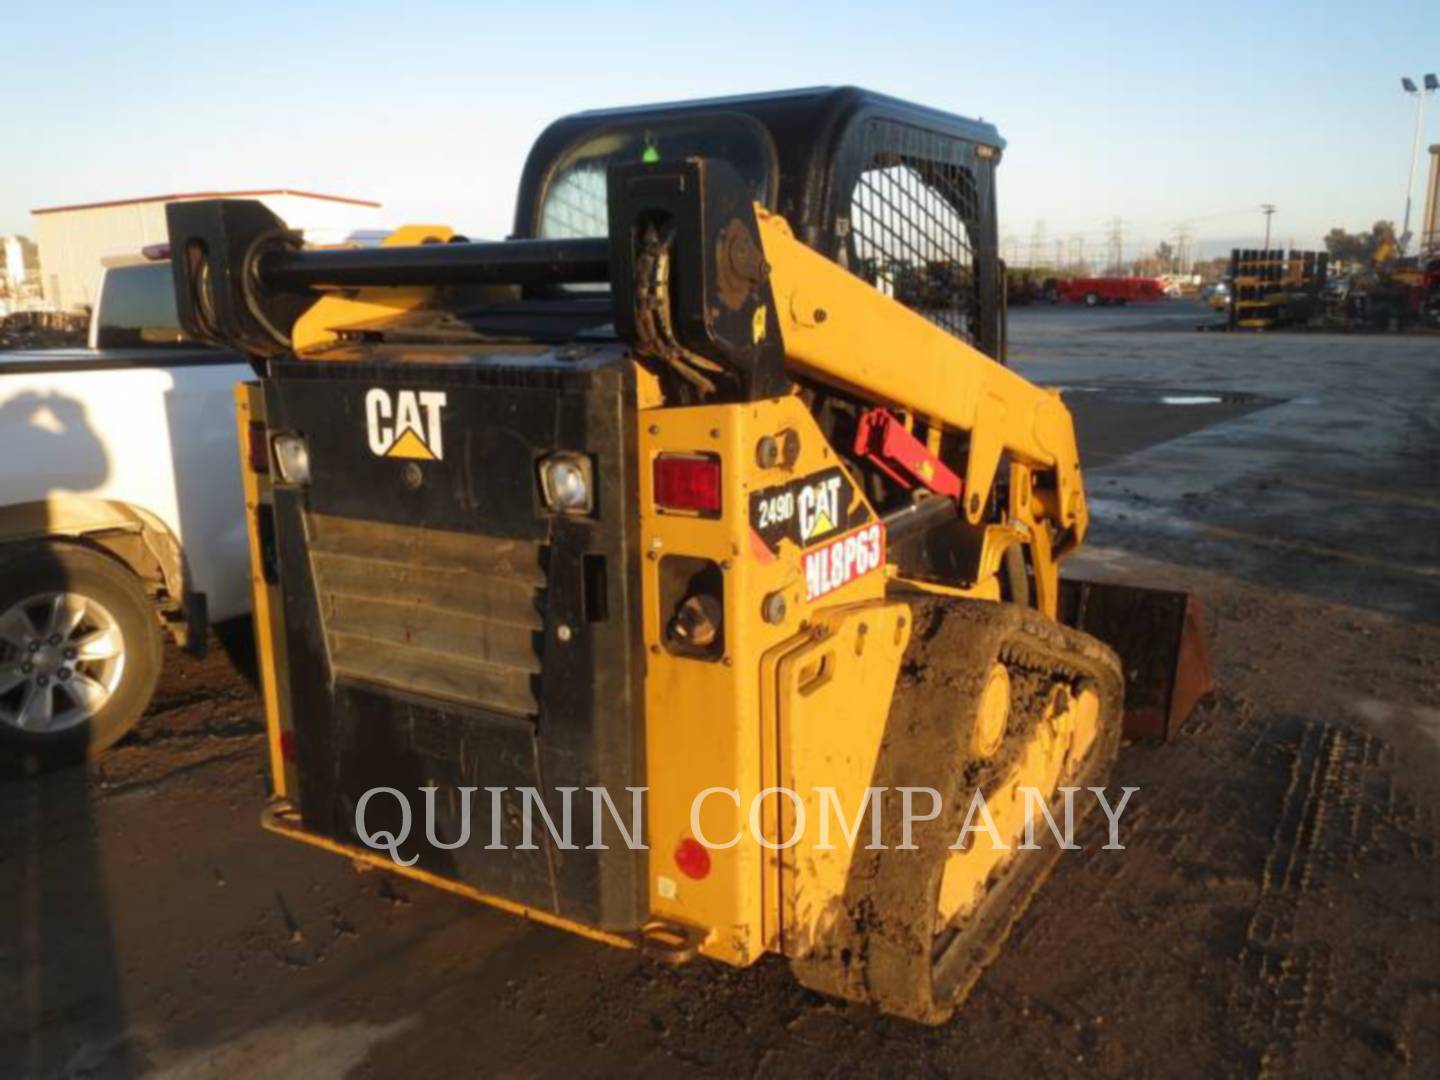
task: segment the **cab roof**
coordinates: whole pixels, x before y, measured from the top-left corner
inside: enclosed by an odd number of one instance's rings
[[[997,158],[1006,145],[994,125],[852,86],[826,86],[579,112],[554,121],[535,141],[522,174],[513,234],[522,237],[535,236],[540,199],[554,163],[584,135],[607,128],[673,120],[710,113],[739,114],[759,123],[770,138],[779,172],[775,207],[800,228],[821,212],[826,186],[844,136],[856,125],[874,117],[886,119],[990,149]]]

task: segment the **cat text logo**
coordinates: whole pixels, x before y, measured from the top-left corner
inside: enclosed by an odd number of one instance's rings
[[[370,451],[378,456],[430,461],[443,459],[441,412],[447,401],[446,392],[402,390],[393,393],[381,388],[373,388],[366,393],[365,408]]]

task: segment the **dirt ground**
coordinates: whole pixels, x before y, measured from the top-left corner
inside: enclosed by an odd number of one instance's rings
[[[802,991],[778,959],[741,972],[701,961],[673,970],[273,838],[256,825],[265,794],[264,746],[242,625],[203,662],[172,654],[160,695],[140,731],[95,767],[0,787],[0,1076],[293,1076],[702,1074],[727,1076],[976,1074],[1108,1075],[1440,1075],[1440,473],[1440,337],[1195,334],[1202,309],[1172,303],[1115,310],[1031,308],[1012,312],[1014,361],[1027,376],[1069,388],[1087,458],[1095,526],[1080,571],[1197,590],[1206,605],[1219,689],[1170,744],[1124,746],[1112,783],[1139,786],[1121,825],[1125,851],[1099,851],[1104,823],[1092,814],[1082,852],[1066,856],[964,1008],[947,1027],[928,1029]]]

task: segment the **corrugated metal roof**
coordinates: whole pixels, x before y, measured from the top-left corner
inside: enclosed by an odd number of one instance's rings
[[[257,190],[178,193],[31,209],[30,213],[37,215],[159,202],[163,203],[197,199],[238,198],[250,198],[268,196],[293,196],[374,208],[378,208],[382,204],[369,200],[311,192],[295,189],[257,189]]]

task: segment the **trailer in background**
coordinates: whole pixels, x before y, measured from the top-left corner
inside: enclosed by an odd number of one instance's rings
[[[1167,298],[1164,283],[1157,278],[1112,276],[1114,277],[1082,277],[1057,280],[1054,284],[1054,296],[1057,301],[1082,302],[1088,306],[1157,301]]]

